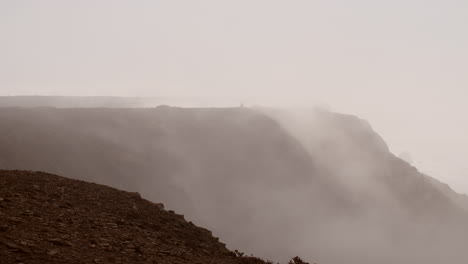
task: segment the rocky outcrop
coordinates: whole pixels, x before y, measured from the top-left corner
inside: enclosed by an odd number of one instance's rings
[[[414,167],[390,153],[383,139],[364,121],[356,117],[323,111],[312,111],[290,116],[287,111],[243,108],[204,108],[190,109],[164,106],[150,109],[102,109],[0,108],[0,168],[13,169],[41,170],[73,178],[101,183],[129,191],[141,193],[142,197],[155,202],[162,202],[169,208],[185,214],[195,223],[207,227],[224,240],[230,248],[285,262],[295,254],[324,263],[426,263],[468,263],[468,256],[463,248],[468,236],[467,214],[445,193],[431,183]]]
[[[252,257],[240,257],[226,248],[210,231],[196,226],[181,215],[165,210],[163,205],[150,202],[141,198],[139,194],[122,191],[101,185],[68,179],[47,173],[23,171],[0,171],[0,264],[19,263],[169,263],[188,263],[265,264],[262,260]]]

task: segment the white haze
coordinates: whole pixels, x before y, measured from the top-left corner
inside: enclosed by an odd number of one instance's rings
[[[198,97],[208,102],[222,98],[236,98],[235,103],[296,106],[325,105],[333,110],[357,115],[368,120],[387,142],[394,154],[409,153],[415,165],[423,171],[448,183],[457,191],[468,192],[467,165],[465,159],[468,155],[468,122],[466,100],[468,96],[468,30],[468,2],[459,0],[435,1],[409,0],[381,1],[369,0],[347,1],[281,1],[277,0],[225,1],[124,1],[2,0],[0,6],[0,95],[92,95]]]
[[[166,107],[148,109],[96,109],[10,108],[0,111],[2,130],[0,137],[0,168],[40,170],[89,181],[93,181],[131,191],[138,191],[145,198],[165,204],[167,208],[182,213],[196,224],[210,229],[230,247],[285,263],[291,256],[298,255],[318,263],[372,264],[377,263],[467,263],[468,259],[464,249],[468,232],[466,212],[456,206],[413,167],[389,154],[383,141],[366,122],[354,117],[321,111],[289,111],[267,108],[191,109]]]

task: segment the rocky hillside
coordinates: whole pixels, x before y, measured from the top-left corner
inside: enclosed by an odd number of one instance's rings
[[[17,171],[0,171],[0,263],[128,263],[194,263],[265,264],[262,260],[251,257],[237,257],[235,253],[230,251],[208,230],[198,227],[172,211],[166,211],[163,205],[150,202],[141,198],[139,194],[122,191],[101,185],[74,180],[39,172]]]
[[[106,96],[94,97],[80,96],[76,97],[58,96],[0,96],[0,107],[23,107],[27,108],[34,107],[47,107],[70,108],[88,108],[92,107],[111,108],[123,108],[142,107],[144,106],[149,107],[161,104],[166,99],[158,98],[141,98],[135,97],[131,98],[125,97],[118,97]]]
[[[162,202],[169,208],[183,213],[195,223],[208,228],[223,239],[230,249],[236,248],[255,255],[285,262],[292,256],[298,255],[324,263],[342,264],[383,263],[468,263],[468,256],[463,247],[468,241],[468,214],[446,192],[435,186],[418,170],[389,152],[383,139],[378,136],[366,122],[356,117],[322,111],[302,112],[298,115],[281,110],[238,108],[201,108],[193,109],[162,106],[149,109],[100,109],[0,108],[0,168],[45,171],[78,179],[95,182],[138,193],[148,200]]]

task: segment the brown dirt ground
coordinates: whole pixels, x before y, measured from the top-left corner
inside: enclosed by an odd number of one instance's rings
[[[41,172],[17,171],[0,171],[0,263],[96,263],[171,263],[175,264],[196,263],[212,264],[216,263],[243,264],[262,264],[267,262],[251,257],[238,257],[208,231],[185,220],[183,216],[164,209],[163,205],[150,202],[141,198],[139,194],[122,191],[105,186],[66,178]]]

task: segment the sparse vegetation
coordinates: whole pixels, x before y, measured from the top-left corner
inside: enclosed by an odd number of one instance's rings
[[[297,257],[292,258],[289,262],[288,264],[310,264],[307,262],[303,261],[300,257],[296,256]]]

